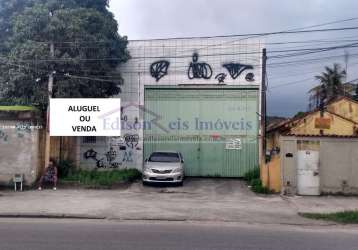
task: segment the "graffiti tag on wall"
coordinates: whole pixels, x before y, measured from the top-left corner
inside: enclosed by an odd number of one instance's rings
[[[114,138],[110,144],[111,144],[108,150],[102,154],[99,153],[92,148],[88,149],[83,155],[85,160],[91,160],[95,162],[96,168],[119,168],[121,167],[126,168],[126,163],[130,163],[134,162],[134,157],[135,151],[140,150],[138,146],[139,140],[139,134],[125,134],[122,139]]]
[[[212,77],[213,71],[211,67],[208,63],[202,62],[198,62],[199,55],[196,53],[195,52],[192,56],[192,61],[189,66],[187,74],[189,79],[201,79],[199,78],[205,79],[209,79]]]
[[[150,72],[151,76],[155,78],[157,82],[168,73],[168,69],[170,64],[169,61],[163,60],[159,60],[161,61],[157,61],[151,64],[150,68]]]
[[[253,69],[253,66],[251,65],[242,64],[238,63],[229,63],[227,64],[223,64],[223,67],[226,68],[232,78],[232,79],[236,79],[240,76],[242,72],[249,69]]]
[[[200,62],[198,53],[194,52],[192,56],[192,60],[189,65],[187,72],[187,76],[190,80],[197,79],[211,79],[213,74],[213,70],[210,64],[204,62]],[[150,75],[155,78],[157,82],[162,78],[168,74],[168,70],[170,65],[169,61],[165,60],[154,61],[150,66]],[[248,70],[252,70],[255,68],[251,65],[232,62],[230,63],[226,63],[221,66],[226,69],[233,80],[237,79],[244,71]],[[219,72],[215,77],[219,84],[224,82],[227,76],[224,72]],[[246,73],[245,79],[247,82],[251,82],[255,81],[253,72]]]
[[[0,125],[0,142],[4,142],[8,143],[11,139],[21,138],[19,139],[25,138],[25,136],[31,134],[33,130],[37,129],[38,130],[42,129],[42,125],[33,125],[29,122],[19,122],[15,124],[5,125]]]

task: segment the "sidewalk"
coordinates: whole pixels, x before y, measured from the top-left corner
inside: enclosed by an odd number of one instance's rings
[[[41,191],[33,190],[21,192],[5,191],[0,192],[0,216],[65,217],[99,218],[127,220],[209,221],[238,222],[274,224],[311,225],[328,225],[333,223],[306,219],[297,215],[298,212],[326,212],[358,208],[358,198],[312,197],[295,197],[283,198],[277,195],[263,196],[254,194],[246,187],[244,182],[236,180],[204,179],[193,179],[187,181],[183,187],[143,187],[141,183],[135,183],[127,188],[114,190],[62,189],[55,191],[50,189]]]
[[[330,196],[322,196],[318,197],[312,196],[295,196],[291,197],[283,197],[289,204],[291,208],[295,209],[297,212],[304,213],[328,213],[344,211],[351,210],[358,210],[358,197]]]

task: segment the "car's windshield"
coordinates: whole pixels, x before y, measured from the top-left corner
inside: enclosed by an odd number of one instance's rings
[[[165,152],[154,152],[156,153],[152,153],[149,159],[150,162],[179,162],[180,160],[179,155],[177,153]]]

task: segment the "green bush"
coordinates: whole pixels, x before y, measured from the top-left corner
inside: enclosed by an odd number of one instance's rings
[[[262,184],[261,180],[259,179],[252,179],[249,183],[250,186],[261,186]]]
[[[271,192],[268,188],[263,186],[260,177],[260,170],[259,168],[255,168],[255,169],[249,171],[244,175],[244,179],[248,184],[251,188],[252,191],[256,193],[260,193],[267,194],[271,193]]]
[[[345,224],[358,224],[358,210],[353,210],[355,211],[347,211],[332,213],[299,213],[301,216],[312,219],[323,220],[332,221]]]
[[[76,170],[76,168],[73,162],[68,160],[63,160],[59,162],[57,167],[58,171],[58,177],[60,178],[64,178],[73,174]]]
[[[259,179],[255,179],[255,181],[254,181],[252,186],[251,184],[251,189],[256,193],[268,194],[272,192],[268,189],[269,188],[263,186],[261,180]]]
[[[259,168],[255,168],[255,169],[250,170],[244,174],[244,181],[245,179],[248,183],[249,182],[254,179],[259,179],[260,177],[260,170]]]
[[[89,186],[98,187],[109,187],[115,184],[134,181],[140,178],[142,174],[138,170],[134,169],[110,170],[104,171],[100,171],[96,169],[94,170],[78,170],[72,174],[63,179],[65,180],[72,181],[77,181],[81,184]]]

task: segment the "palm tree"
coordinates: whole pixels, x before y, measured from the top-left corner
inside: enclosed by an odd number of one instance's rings
[[[319,75],[315,76],[316,79],[320,81],[320,85],[313,88],[309,91],[310,97],[310,107],[309,105],[310,110],[317,108],[327,102],[333,98],[340,96],[345,95],[347,90],[349,94],[349,86],[343,83],[346,76],[346,71],[342,69],[339,64],[335,63],[332,68],[326,66],[324,72]]]

